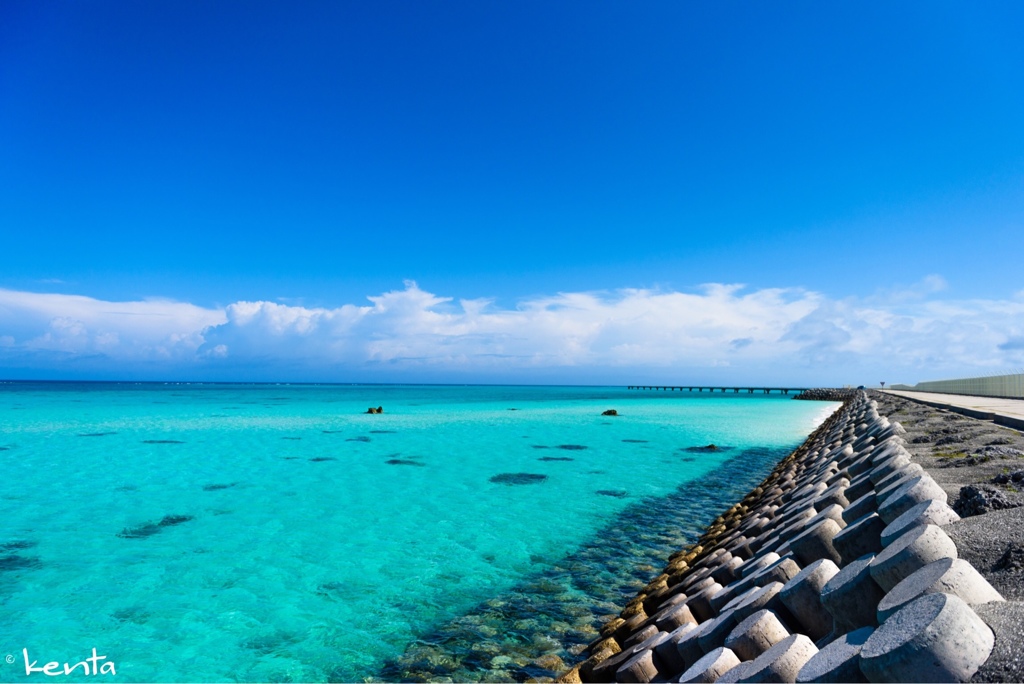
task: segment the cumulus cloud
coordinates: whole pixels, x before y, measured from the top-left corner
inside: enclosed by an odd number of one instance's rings
[[[202,330],[225,322],[226,318],[223,311],[162,299],[122,302],[111,302],[78,295],[37,293],[0,289],[0,363],[8,368],[23,366],[45,368],[75,363],[85,360],[106,361],[112,364],[162,362],[189,363],[203,341]]]
[[[119,368],[161,369],[163,377],[354,381],[500,381],[659,382],[816,383],[862,382],[865,375],[885,372],[890,381],[911,381],[1003,367],[1021,362],[1024,301],[935,299],[946,285],[936,275],[901,292],[889,292],[866,298],[833,299],[801,288],[748,289],[737,284],[709,284],[691,292],[633,289],[598,292],[568,292],[523,299],[513,307],[500,307],[489,299],[459,299],[434,294],[409,281],[403,288],[368,297],[366,303],[316,309],[274,301],[240,301],[218,310],[165,300],[113,303],[76,295],[41,294],[0,290],[0,366],[57,370],[79,363],[115,376]]]

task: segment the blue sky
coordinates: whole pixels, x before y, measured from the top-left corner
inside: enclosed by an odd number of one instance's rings
[[[912,380],[1024,366],[1024,319],[1020,257],[1024,236],[1024,7],[1018,3],[653,3],[571,2],[319,3],[175,2],[7,2],[0,6],[0,289],[0,375],[63,377],[207,377],[244,379],[625,381],[636,379],[858,382],[881,371]],[[330,328],[318,312],[374,309],[391,292],[448,321],[411,341],[417,318]],[[261,302],[280,307],[272,326],[242,339],[232,305]],[[636,292],[644,292],[644,315],[670,324],[664,345],[627,334],[638,314]],[[178,327],[122,325],[126,314],[89,319],[91,302],[104,312],[150,302],[136,317],[178,321]],[[554,315],[562,333],[525,314],[540,303],[586,316]],[[745,295],[763,304],[765,319],[745,309]],[[718,300],[715,287],[746,285]],[[160,307],[196,312],[180,320]]]

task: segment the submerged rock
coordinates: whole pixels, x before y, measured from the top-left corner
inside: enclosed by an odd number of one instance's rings
[[[570,462],[575,460],[574,458],[568,457],[544,456],[536,460],[548,462],[553,461],[557,461]]]
[[[124,528],[117,536],[123,538],[137,539],[138,538],[144,538],[155,535],[165,528],[178,525],[193,520],[195,516],[185,515],[169,515],[156,522],[147,523],[133,528]]]
[[[589,448],[583,445],[571,444],[562,444],[564,445],[559,445],[555,448],[566,450],[584,450]]]
[[[143,443],[148,444],[184,444],[185,442],[179,440],[167,439],[161,439],[157,440],[143,440]]]
[[[214,491],[226,489],[234,487],[238,483],[228,483],[226,484],[212,484],[206,485],[202,487],[203,491]]]
[[[425,467],[426,464],[416,461],[408,459],[393,458],[385,461],[386,464],[395,465],[405,465],[421,467]]]
[[[712,443],[704,446],[696,446],[686,447],[684,451],[692,453],[707,453],[732,450],[735,447],[725,446],[720,446]]]
[[[490,477],[489,481],[494,483],[510,485],[521,485],[538,483],[547,479],[547,475],[528,473],[503,473]]]
[[[21,556],[14,554],[4,556],[0,556],[0,572],[9,572],[39,567],[42,564],[38,558]]]
[[[628,492],[621,490],[597,490],[595,494],[616,498],[623,498],[627,496]]]
[[[0,544],[0,550],[6,551],[23,550],[37,546],[37,541],[17,540],[16,541],[8,542]]]
[[[356,436],[358,437],[349,438],[344,441],[350,442],[354,442],[369,443],[371,440],[371,438],[364,436]]]
[[[320,462],[333,461],[337,461],[338,459],[334,457],[315,457],[308,459],[311,462]]]
[[[634,439],[622,439],[621,441],[624,443],[648,443],[648,440]]]
[[[602,412],[601,416],[618,416],[617,410],[613,409],[609,409]]]

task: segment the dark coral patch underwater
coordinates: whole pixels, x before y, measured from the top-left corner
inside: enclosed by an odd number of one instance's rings
[[[704,446],[695,446],[687,447],[681,450],[691,453],[710,453],[735,450],[735,447],[729,446],[721,446],[713,444],[709,444]]]
[[[497,484],[516,485],[522,485],[539,483],[547,479],[547,475],[528,473],[503,473],[490,477],[489,481]]]
[[[133,539],[146,538],[155,535],[165,528],[178,525],[193,520],[195,516],[185,515],[169,515],[156,522],[147,523],[133,528],[124,528],[117,536],[122,538]]]
[[[0,556],[0,572],[10,572],[27,569],[31,569],[39,567],[42,564],[38,558],[31,557],[27,557],[11,554],[12,555]]]
[[[393,459],[386,460],[385,463],[391,465],[404,465],[421,467],[425,467],[426,464],[416,461],[407,459],[391,458]]]

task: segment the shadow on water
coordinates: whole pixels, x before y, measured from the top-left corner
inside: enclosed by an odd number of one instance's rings
[[[643,499],[629,506],[574,552],[542,571],[530,575],[509,590],[475,606],[462,615],[418,635],[398,658],[387,661],[372,678],[387,681],[424,681],[434,678],[449,678],[455,681],[525,681],[531,678],[552,677],[576,663],[585,646],[596,638],[600,626],[661,571],[671,553],[694,541],[713,519],[755,487],[791,449],[754,448],[744,450],[712,472],[685,484],[667,496]],[[363,676],[342,665],[330,675],[334,681]],[[601,491],[602,495],[619,495],[619,491]]]

